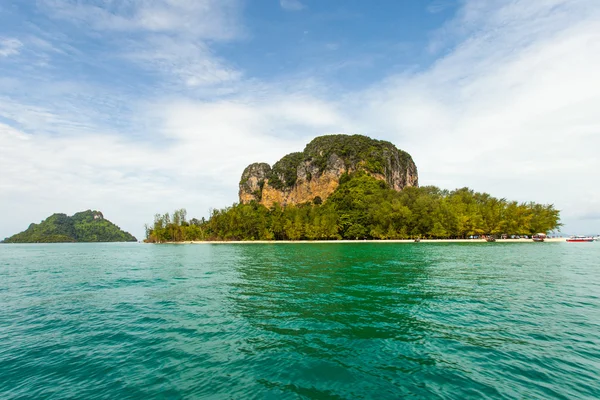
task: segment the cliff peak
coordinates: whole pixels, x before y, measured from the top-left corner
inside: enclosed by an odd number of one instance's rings
[[[268,207],[278,203],[283,206],[308,202],[316,199],[324,201],[337,189],[341,175],[363,171],[377,179],[384,181],[390,188],[399,191],[408,186],[418,186],[417,168],[409,154],[396,148],[391,142],[373,139],[362,135],[350,135],[336,134],[317,137],[307,144],[303,151],[288,154],[271,166],[266,163],[254,163],[245,168],[241,178],[239,188],[239,197],[240,203],[258,202]]]

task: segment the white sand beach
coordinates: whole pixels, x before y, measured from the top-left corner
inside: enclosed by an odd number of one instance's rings
[[[408,239],[406,240],[314,240],[310,241],[304,240],[292,241],[286,240],[278,241],[274,240],[268,241],[263,240],[249,241],[194,241],[172,242],[167,242],[164,244],[307,244],[326,243],[330,244],[349,243],[355,244],[364,243],[415,243],[414,239]],[[484,239],[421,239],[419,243],[489,243]],[[495,243],[537,243],[530,239],[497,239]],[[560,237],[558,238],[546,238],[544,243],[566,242],[566,238]]]

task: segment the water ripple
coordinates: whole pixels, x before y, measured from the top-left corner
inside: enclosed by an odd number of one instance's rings
[[[600,399],[600,275],[597,270],[600,246],[501,244],[421,244],[357,244],[157,246],[128,244],[13,245],[0,247],[0,394],[1,399],[42,398],[135,399],[163,398],[286,399],[436,398],[443,399],[487,398]]]

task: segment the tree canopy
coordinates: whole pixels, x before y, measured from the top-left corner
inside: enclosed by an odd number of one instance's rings
[[[527,235],[555,230],[561,226],[558,210],[552,205],[544,205],[531,202],[523,203],[495,198],[488,194],[476,192],[468,188],[457,189],[453,191],[443,190],[433,186],[417,187],[408,187],[399,192],[389,188],[386,182],[376,179],[365,173],[358,172],[351,175],[343,175],[335,192],[324,201],[319,198],[307,203],[282,207],[276,204],[269,209],[255,202],[213,210],[208,220],[186,220],[185,210],[178,210],[172,216],[157,214],[153,225],[146,228],[146,241],[153,242],[196,240],[325,240],[348,239],[406,239],[416,237],[439,238],[465,238],[475,235],[490,234]]]
[[[27,230],[5,239],[2,243],[46,243],[69,242],[124,242],[137,241],[137,239],[129,233],[123,231],[117,226],[104,218],[101,212],[97,211],[89,210],[77,213],[70,217],[65,214],[58,213],[50,216],[39,224],[31,223]]]

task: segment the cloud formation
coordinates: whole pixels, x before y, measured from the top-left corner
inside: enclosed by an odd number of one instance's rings
[[[68,0],[44,0],[42,4],[49,13],[55,17],[76,25],[83,29],[90,29],[89,35],[95,36],[109,32],[114,32],[119,43],[114,44],[115,49],[121,57],[137,62],[144,69],[161,73],[170,82],[178,82],[185,86],[213,85],[226,81],[236,80],[241,76],[241,72],[230,66],[210,49],[209,42],[227,42],[241,37],[243,33],[239,22],[241,7],[238,0],[145,0],[101,3],[101,5]]]
[[[274,162],[286,153],[301,150],[312,137],[328,133],[361,133],[390,141],[412,154],[418,166],[421,184],[432,184],[451,189],[464,186],[521,201],[553,202],[562,211],[567,230],[593,233],[600,204],[600,190],[594,184],[600,164],[596,152],[600,145],[600,85],[596,69],[600,62],[600,16],[594,0],[566,1],[553,0],[502,2],[466,1],[455,17],[431,37],[436,58],[430,65],[407,69],[384,77],[367,87],[346,91],[315,79],[280,77],[257,79],[219,53],[215,43],[227,43],[241,36],[240,10],[229,3],[164,0],[160,2],[124,2],[120,8],[106,10],[64,1],[45,2],[46,7],[53,7],[57,20],[73,24],[94,24],[96,30],[107,28],[118,36],[105,39],[115,46],[111,57],[137,66],[150,76],[148,84],[96,82],[66,77],[57,80],[47,72],[33,71],[27,80],[37,79],[26,95],[15,90],[23,83],[21,74],[0,79],[3,95],[0,99],[0,216],[0,236],[7,236],[55,212],[73,213],[88,208],[101,209],[108,218],[138,236],[153,214],[186,206],[189,216],[206,216],[210,207],[223,207],[237,200],[238,178],[246,164],[257,161]],[[200,13],[202,4],[218,23],[201,16],[206,26],[187,27],[179,12]],[[66,56],[88,60],[72,49]],[[124,29],[137,31],[123,39]],[[53,48],[61,49],[64,44],[52,43]]]
[[[396,139],[398,144],[407,143],[412,149],[424,181],[446,187],[468,186],[513,199],[555,203],[562,210],[567,229],[594,229],[592,224],[577,223],[569,227],[569,223],[590,210],[600,209],[600,191],[591,184],[600,165],[595,149],[600,147],[600,119],[594,110],[600,107],[600,82],[594,72],[600,60],[599,12],[592,2],[539,1],[534,3],[514,2],[509,4],[468,2],[455,20],[442,30],[446,33],[453,32],[455,43],[452,50],[424,71],[396,76],[376,85],[360,97],[369,99],[369,107],[363,117],[365,129],[377,127],[381,132],[402,132],[402,139]]]
[[[241,8],[238,0],[126,0],[117,2],[111,1],[100,1],[82,2],[75,0],[40,0],[45,10],[55,17],[98,30],[133,31],[143,31],[157,33],[175,34],[198,38],[217,40],[228,40],[237,37],[240,33],[238,20]]]
[[[12,38],[0,38],[0,57],[7,57],[13,55],[19,54],[19,51],[22,46],[22,42],[16,39]]]

